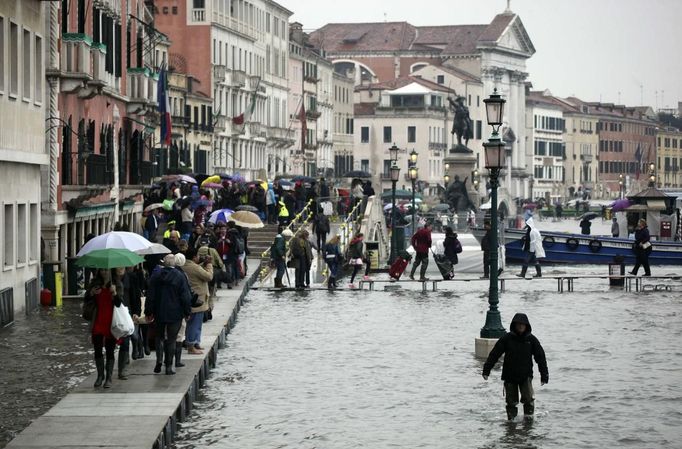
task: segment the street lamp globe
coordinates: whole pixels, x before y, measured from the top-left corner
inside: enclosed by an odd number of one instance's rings
[[[450,176],[447,174],[444,175],[444,180],[445,184],[448,184],[450,180]]]
[[[393,164],[390,169],[390,173],[391,179],[392,182],[396,182],[399,180],[400,172],[400,167],[395,164]]]
[[[649,166],[649,168],[650,172],[654,172],[655,170],[655,164],[653,163],[652,162]]]
[[[414,181],[417,180],[418,176],[418,168],[416,167],[411,167],[409,170],[409,176],[410,180]]]
[[[415,165],[417,162],[418,157],[418,153],[413,149],[411,153],[410,154],[410,160],[413,165]]]
[[[497,169],[503,169],[506,165],[506,157],[505,144],[498,138],[494,137],[483,143],[485,155],[485,167],[490,170]]]
[[[449,172],[450,166],[450,164],[449,163],[445,163],[444,167],[446,172]]]
[[[488,124],[494,127],[498,127],[502,125],[503,121],[504,105],[507,102],[497,93],[497,89],[495,87],[493,94],[491,94],[489,98],[483,100],[486,108],[487,120]]]
[[[398,154],[400,150],[394,143],[393,146],[389,148],[390,158],[393,162],[396,162],[398,158]]]

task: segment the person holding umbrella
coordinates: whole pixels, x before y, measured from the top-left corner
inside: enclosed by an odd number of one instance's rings
[[[635,232],[635,242],[634,247],[635,249],[636,263],[631,274],[636,276],[640,266],[643,266],[645,272],[644,276],[651,276],[649,261],[649,256],[653,250],[652,244],[650,241],[650,233],[648,229],[646,220],[639,218]]]
[[[117,339],[111,334],[111,328],[114,306],[121,306],[123,290],[118,288],[112,282],[112,273],[110,269],[103,268],[98,270],[95,276],[88,286],[84,300],[84,309],[94,310],[91,322],[91,333],[95,356],[95,362],[97,370],[97,378],[93,387],[111,388],[112,378],[115,360],[115,350]],[[106,350],[106,372],[103,350]]]
[[[586,216],[581,220],[580,224],[581,230],[581,234],[584,235],[590,235],[591,231],[591,223],[590,219]]]

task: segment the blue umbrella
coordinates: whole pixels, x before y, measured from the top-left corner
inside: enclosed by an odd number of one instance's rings
[[[210,215],[209,219],[209,223],[215,224],[219,222],[223,222],[227,223],[229,219],[230,215],[231,215],[235,212],[230,209],[222,209],[215,211]]]

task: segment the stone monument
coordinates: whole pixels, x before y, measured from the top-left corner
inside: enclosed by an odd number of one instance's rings
[[[448,101],[454,114],[452,130],[453,144],[444,160],[449,167],[447,174],[453,181],[446,188],[444,195],[444,200],[451,205],[458,214],[465,214],[470,210],[476,210],[479,203],[479,195],[473,188],[470,182],[467,186],[467,181],[476,167],[477,160],[473,151],[467,147],[468,142],[473,136],[473,124],[469,115],[469,110],[465,103],[464,97],[456,95],[455,99],[449,96]]]

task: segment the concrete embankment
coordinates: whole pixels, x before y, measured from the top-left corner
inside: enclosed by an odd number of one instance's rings
[[[179,422],[185,420],[192,408],[199,389],[204,385],[210,370],[216,364],[219,350],[225,345],[227,335],[235,324],[237,314],[257,273],[248,282],[244,281],[240,287],[232,290],[224,289],[218,291],[218,297],[214,307],[212,320],[203,324],[202,345],[205,349],[203,355],[189,355],[184,350],[182,360],[185,366],[176,369],[177,373],[171,376],[153,373],[155,362],[154,354],[143,359],[131,360],[128,380],[118,380],[114,372],[114,381],[111,389],[93,388],[96,375],[90,376],[41,417],[37,419],[8,444],[7,449],[49,448],[68,449],[74,448],[159,449],[167,447],[173,439]],[[37,382],[49,382],[50,373],[31,373]]]

